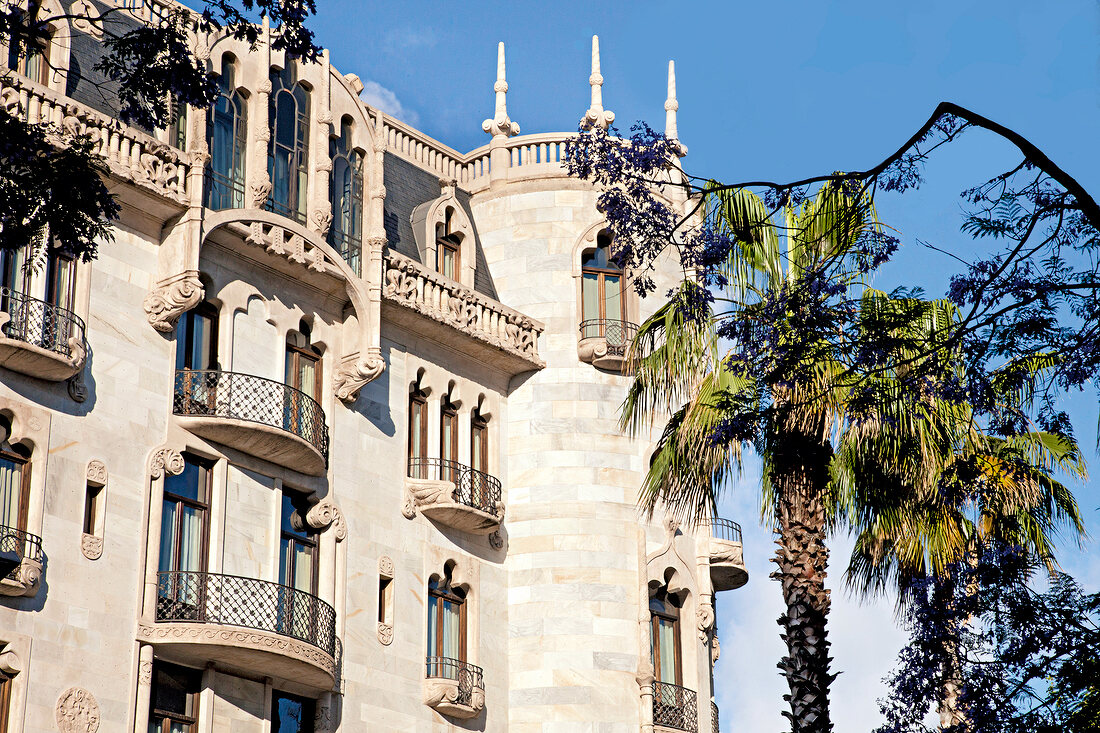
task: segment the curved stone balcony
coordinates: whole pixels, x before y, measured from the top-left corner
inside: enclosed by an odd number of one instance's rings
[[[719,708],[713,700],[711,702],[711,725],[712,733],[720,733]]]
[[[428,656],[426,660],[426,668],[424,686],[424,703],[442,714],[455,718],[466,719],[476,717],[485,706],[485,694],[482,668],[463,661],[446,657]]]
[[[0,595],[11,596],[34,596],[38,590],[43,570],[42,541],[40,537],[25,531],[0,524]]]
[[[580,324],[580,339],[578,347],[579,360],[592,364],[598,368],[622,372],[632,342],[637,334],[638,326],[631,322],[609,319],[588,319]]]
[[[664,682],[657,681],[653,682],[653,720],[655,728],[660,729],[687,731],[694,733],[698,730],[697,726],[698,712],[696,692],[679,685]]]
[[[505,507],[501,500],[502,491],[499,479],[455,461],[435,458],[410,459],[406,481],[406,498],[403,514],[411,519],[417,509],[426,517],[443,525],[478,535],[486,535],[498,530],[504,517]]]
[[[30,376],[53,382],[63,381],[76,375],[84,366],[87,350],[84,321],[69,310],[5,287],[0,289],[0,366]]]
[[[744,564],[741,527],[738,523],[727,519],[715,518],[708,521],[710,532],[710,570],[713,589],[719,591],[739,588],[747,583],[748,574]]]
[[[202,665],[212,662],[247,673],[291,680],[320,691],[331,689],[336,678],[336,614],[332,606],[312,594],[272,582],[239,576],[193,571],[159,572],[154,624],[142,624],[138,632],[143,640],[158,645],[158,654],[181,662]]]
[[[251,375],[215,370],[204,371],[178,370],[175,377],[173,410],[181,425],[196,435],[305,474],[322,475],[327,467],[329,438],[323,410],[317,402],[303,392],[277,381]]]

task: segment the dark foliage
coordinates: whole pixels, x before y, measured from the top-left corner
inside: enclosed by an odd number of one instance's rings
[[[40,241],[39,232],[47,227],[56,248],[86,261],[95,257],[98,243],[110,241],[112,237],[109,221],[117,215],[119,208],[101,177],[106,175],[106,167],[88,139],[69,135],[45,125],[28,125],[0,109],[0,249],[15,249]],[[41,253],[33,250],[29,259],[34,263]]]
[[[1100,594],[1086,594],[1070,576],[1059,572],[1047,578],[1047,588],[1039,592],[1029,581],[1033,572],[1019,549],[991,544],[980,553],[953,564],[942,578],[923,578],[915,581],[905,621],[911,639],[899,654],[897,670],[887,679],[891,693],[879,703],[886,722],[875,733],[927,733],[925,718],[939,707],[947,670],[955,669],[949,680],[958,687],[958,720],[944,729],[948,733],[1081,733],[1100,729]]]

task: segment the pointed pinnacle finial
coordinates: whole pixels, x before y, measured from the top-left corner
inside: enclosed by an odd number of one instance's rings
[[[678,138],[677,123],[677,111],[679,107],[676,97],[676,85],[674,61],[670,59],[668,69],[668,76],[667,97],[664,107],[666,115],[665,135],[667,139],[674,140]]]
[[[506,96],[508,89],[506,78],[505,47],[504,42],[499,42],[497,58],[497,77],[494,87],[496,97],[494,117],[484,121],[482,126],[484,131],[495,137],[501,136],[510,137],[519,134],[520,126],[509,119],[506,106]]]
[[[595,127],[606,130],[613,122],[615,117],[614,113],[604,109],[602,101],[602,86],[604,81],[600,69],[600,56],[598,35],[593,35],[592,42],[591,73],[589,80],[591,88],[591,106],[582,118],[580,125],[582,129],[591,129]]]

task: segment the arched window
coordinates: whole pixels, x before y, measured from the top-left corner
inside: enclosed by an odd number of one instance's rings
[[[471,467],[475,470],[485,473],[489,471],[488,459],[489,453],[488,442],[488,421],[482,416],[478,407],[471,412]]]
[[[445,395],[441,402],[440,443],[440,480],[456,481],[458,473],[458,414],[457,407],[451,401],[449,395]]]
[[[447,563],[443,577],[433,576],[429,583],[428,622],[427,677],[458,679],[459,672],[466,660],[467,649],[466,640],[466,607],[467,595],[465,589],[452,586],[453,563]]]
[[[625,301],[622,291],[623,272],[611,257],[611,237],[601,231],[597,238],[597,248],[587,249],[582,253],[582,338],[604,336],[604,331],[607,321],[625,322],[626,318]]]
[[[0,415],[0,549],[10,552],[15,551],[22,556],[21,535],[11,533],[7,530],[26,531],[29,491],[29,465],[30,451],[21,444],[12,445],[9,441],[11,430],[11,421]]]
[[[409,441],[408,445],[409,471],[408,475],[412,478],[427,478],[427,466],[425,460],[427,456],[427,438],[428,434],[427,417],[427,395],[415,384],[409,396]]]
[[[652,638],[651,653],[657,682],[678,685],[682,685],[682,678],[680,644],[680,608],[683,602],[678,596],[668,593],[667,585],[656,589],[650,597],[651,626]]]
[[[44,86],[48,86],[49,78],[49,63],[48,52],[50,40],[46,39],[38,43],[29,41],[21,54],[17,45],[13,44],[9,47],[8,67],[31,80]]]
[[[285,70],[271,72],[271,93],[269,111],[269,123],[271,131],[268,165],[272,191],[267,201],[267,209],[294,219],[304,224],[306,220],[306,207],[310,104],[308,91],[297,79],[295,67],[291,62]]]
[[[436,225],[436,271],[445,276],[456,280],[460,278],[461,266],[460,255],[461,237],[455,230],[454,208],[447,207],[444,221]]]
[[[210,152],[209,175],[207,179],[206,206],[215,210],[239,208],[245,207],[245,177],[247,129],[247,108],[245,100],[235,87],[236,68],[232,56],[227,54],[223,62],[223,71],[218,81],[220,94],[208,119],[208,136]]]
[[[352,121],[346,117],[342,120],[340,136],[330,141],[330,154],[332,161],[332,178],[330,188],[330,200],[333,212],[333,219],[328,236],[329,242],[349,264],[356,273],[360,272],[360,258],[362,239],[363,159],[362,154],[351,146]]]
[[[286,347],[285,368],[285,384],[297,391],[289,393],[284,404],[284,428],[300,435],[303,430],[317,436],[323,426],[313,422],[324,417],[309,401],[302,399],[301,393],[318,404],[321,399],[321,354],[319,349],[311,343],[311,328],[304,320],[299,323],[299,331],[288,334]]]

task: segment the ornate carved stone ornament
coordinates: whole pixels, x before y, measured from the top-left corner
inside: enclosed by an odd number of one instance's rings
[[[90,560],[97,560],[102,556],[103,548],[103,538],[87,533],[82,533],[81,544],[81,550],[83,555]]]
[[[262,631],[220,626],[215,624],[171,623],[159,622],[155,624],[138,624],[138,639],[152,643],[204,643],[233,646],[276,653],[304,661],[322,670],[335,679],[337,662],[330,655],[313,645],[296,639]]]
[[[469,691],[468,703],[465,699],[459,701],[466,696],[460,694],[460,683],[452,680],[430,678],[424,681],[424,703],[443,714],[456,718],[465,719],[476,717],[485,708],[485,694],[483,689],[476,687]]]
[[[249,223],[249,233],[245,240],[248,244],[264,247],[267,252],[284,257],[293,262],[306,265],[309,269],[324,273],[329,269],[326,265],[324,252],[319,248],[311,245],[307,247],[307,241],[299,234],[293,232],[287,240],[287,231],[281,227],[257,221]]]
[[[489,534],[488,539],[490,545],[493,549],[498,551],[503,549],[505,543],[501,531],[497,530]]]
[[[482,295],[471,289],[428,270],[418,263],[390,251],[385,257],[383,295],[386,299],[518,357],[538,368],[544,365],[537,352],[537,337],[544,327],[528,317]]]
[[[335,727],[335,723],[332,705],[326,702],[320,702],[316,705],[314,719],[314,730],[318,733],[330,733]]]
[[[158,282],[144,300],[143,307],[148,321],[156,330],[166,333],[172,332],[180,315],[196,306],[204,297],[204,289],[196,270],[187,270]]]
[[[333,217],[332,208],[330,203],[323,206],[312,211],[310,218],[311,220],[311,230],[317,233],[321,238],[325,238],[329,231]]]
[[[392,624],[378,622],[377,627],[377,635],[381,645],[388,646],[393,642],[393,628]]]
[[[379,572],[381,576],[392,579],[394,577],[395,565],[393,560],[388,556],[383,555],[379,558],[378,565]]]
[[[311,527],[318,530],[323,530],[331,525],[336,539],[342,542],[347,536],[347,526],[341,511],[334,501],[326,498],[309,509],[306,515],[306,523]]]
[[[71,399],[78,403],[82,403],[86,400],[88,395],[87,386],[83,378],[83,370],[67,380],[67,390]]]
[[[272,191],[272,183],[266,176],[256,175],[249,180],[249,196],[250,208],[261,209],[263,208]],[[265,125],[262,129],[266,132],[266,136],[262,140],[257,135],[257,142],[267,143],[270,135]]]
[[[712,606],[708,603],[702,603],[697,609],[697,625],[700,641],[705,644],[715,632],[715,615]]]
[[[152,681],[153,667],[153,662],[149,661],[139,661],[138,676],[139,684],[146,685],[150,685]]]
[[[712,666],[716,664],[720,656],[720,644],[718,636],[714,635],[711,642],[711,664]]]
[[[149,476],[155,480],[163,478],[165,474],[178,475],[184,470],[185,464],[181,453],[176,449],[169,447],[163,447],[153,452],[149,465]]]
[[[101,716],[99,707],[93,695],[86,690],[78,687],[71,687],[61,694],[56,704],[55,719],[60,733],[96,733],[99,728]]]
[[[494,137],[510,137],[520,134],[520,125],[509,118],[506,106],[506,96],[508,89],[506,74],[505,47],[501,41],[498,45],[497,79],[494,85],[495,99],[495,108],[494,117],[484,121],[482,127],[484,131]]]
[[[365,355],[353,354],[344,358],[336,368],[334,379],[334,388],[337,398],[346,403],[353,403],[358,397],[360,391],[364,386],[380,376],[387,366],[381,354],[371,349]]]

